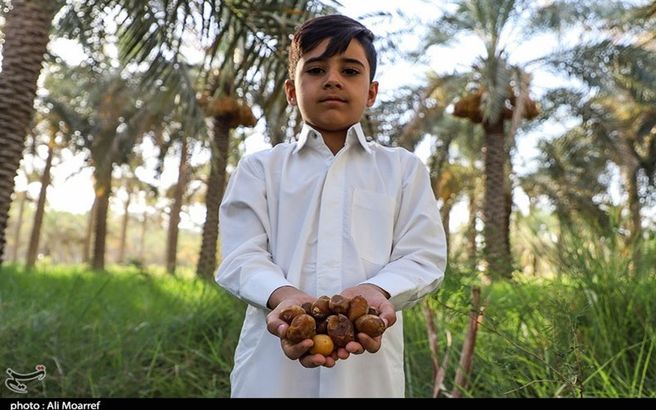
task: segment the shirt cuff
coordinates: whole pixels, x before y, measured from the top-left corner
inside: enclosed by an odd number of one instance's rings
[[[390,272],[381,272],[373,277],[361,283],[366,283],[375,285],[381,288],[390,294],[389,300],[395,307],[398,311],[410,298],[409,296],[416,290],[417,285],[406,277],[405,276]]]
[[[294,286],[282,276],[265,271],[251,275],[248,280],[242,286],[241,297],[252,304],[262,309],[269,310],[267,303],[271,294],[277,289],[284,286]]]

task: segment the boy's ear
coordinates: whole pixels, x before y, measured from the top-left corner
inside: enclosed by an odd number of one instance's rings
[[[369,87],[368,94],[367,103],[367,107],[372,107],[375,102],[377,96],[379,83],[376,81],[372,81]]]
[[[293,106],[296,106],[297,104],[296,96],[295,87],[293,80],[287,79],[285,82],[285,91],[288,103]]]

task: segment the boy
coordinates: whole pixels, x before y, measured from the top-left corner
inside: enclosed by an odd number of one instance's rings
[[[285,87],[288,103],[299,108],[304,124],[297,141],[244,157],[231,178],[220,211],[220,228],[223,260],[216,278],[220,285],[249,304],[236,353],[231,379],[232,397],[404,397],[404,376],[402,316],[395,312],[413,305],[442,281],[446,260],[445,236],[426,168],[417,157],[403,149],[384,147],[366,140],[359,122],[366,107],[372,107],[378,91],[378,83],[374,81],[376,58],[372,33],[361,24],[345,16],[333,15],[312,19],[301,26],[294,36],[289,55],[289,75]],[[388,328],[383,335],[373,339],[361,333],[351,342],[328,357],[308,352],[313,342],[309,338],[293,346],[283,339],[288,325],[279,318],[280,311],[290,305],[312,302],[320,295],[353,297],[361,294],[377,310]]]

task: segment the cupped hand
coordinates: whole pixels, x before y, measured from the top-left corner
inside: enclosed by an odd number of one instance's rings
[[[324,356],[320,354],[309,354],[308,352],[315,343],[310,339],[305,339],[297,343],[293,343],[285,338],[289,324],[280,318],[280,313],[286,308],[293,305],[301,306],[305,303],[312,303],[317,299],[292,287],[281,287],[272,293],[269,299],[268,305],[274,309],[266,316],[267,330],[281,339],[281,346],[285,355],[292,360],[299,360],[300,364],[305,367],[310,368],[321,366],[330,367],[334,366],[338,358],[335,352],[329,356]]]
[[[388,328],[396,322],[396,313],[393,304],[388,300],[389,294],[381,288],[371,284],[363,284],[343,290],[341,294],[350,299],[358,295],[364,297],[370,306],[378,310],[379,316],[385,324],[385,328]],[[358,333],[356,341],[349,342],[345,347],[338,350],[338,357],[341,359],[347,359],[349,354],[360,354],[366,351],[374,353],[380,349],[382,341],[382,335],[372,338],[364,333]]]

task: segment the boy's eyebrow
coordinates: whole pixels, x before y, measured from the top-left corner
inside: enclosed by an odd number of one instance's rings
[[[363,62],[359,60],[354,58],[343,57],[339,59],[341,62],[346,63],[354,64],[362,66],[363,68],[366,67]],[[317,62],[323,62],[327,60],[327,58],[323,57],[319,56],[321,57],[314,57],[309,59],[304,62],[304,66],[305,65],[311,64]]]

